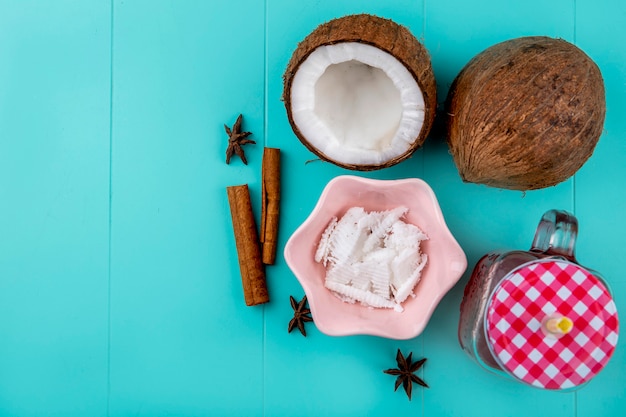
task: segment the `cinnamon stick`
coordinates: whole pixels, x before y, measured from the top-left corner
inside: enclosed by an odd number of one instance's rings
[[[264,150],[262,162],[262,203],[261,226],[260,239],[262,243],[262,260],[264,264],[270,265],[275,263],[277,244],[280,206],[280,148],[266,148]]]
[[[266,284],[266,278],[260,250],[256,226],[253,213],[248,186],[246,184],[227,187],[227,191],[231,214],[239,263],[245,301],[246,305],[251,306],[269,302],[269,297]]]

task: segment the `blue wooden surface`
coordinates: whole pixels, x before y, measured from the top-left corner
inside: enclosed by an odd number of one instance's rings
[[[413,340],[397,341],[367,336],[327,337],[310,325],[308,338],[285,331],[292,312],[287,298],[304,294],[281,256],[267,271],[271,303],[253,308],[244,306],[225,186],[248,182],[254,202],[260,198],[260,164],[263,144],[283,149],[283,194],[279,249],[308,214],[328,179],[350,172],[322,162],[304,164],[315,157],[300,144],[290,129],[282,102],[282,73],[297,43],[321,22],[350,13],[367,12],[387,17],[409,27],[431,52],[441,103],[454,76],[473,55],[501,40],[531,34],[561,37],[577,44],[598,63],[605,79],[608,103],[605,130],[592,158],[572,179],[549,189],[521,193],[462,183],[441,135],[434,134],[412,158],[387,170],[358,174],[374,178],[422,177],[434,188],[449,226],[467,253],[470,269],[482,254],[495,248],[527,248],[541,213],[553,207],[573,211],[579,219],[578,259],[605,274],[621,312],[626,315],[625,245],[626,179],[626,5],[619,0],[495,1],[369,0],[93,1],[0,0],[0,416],[238,416],[391,415],[440,416],[621,416],[626,405],[626,352],[621,341],[609,366],[587,386],[574,393],[560,394],[533,389],[487,374],[465,356],[455,339],[459,304],[469,271],[440,304],[424,333]],[[396,348],[429,358],[422,375],[432,388],[416,391],[412,403],[393,389],[393,378],[381,372],[393,365]],[[250,165],[223,163],[226,144],[223,123],[232,124],[240,112],[258,145],[246,147]]]

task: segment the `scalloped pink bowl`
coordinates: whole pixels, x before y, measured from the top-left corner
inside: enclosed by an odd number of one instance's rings
[[[464,252],[447,227],[434,192],[422,179],[376,180],[352,176],[339,176],[330,181],[325,188],[311,214],[289,239],[284,250],[286,262],[304,289],[315,324],[320,331],[328,335],[337,336],[364,334],[396,339],[408,339],[416,337],[423,331],[440,300],[458,281],[467,268],[467,260]],[[405,221],[416,225],[428,235],[429,240],[422,242],[421,250],[428,255],[428,262],[414,291],[416,297],[410,297],[403,303],[404,311],[398,312],[388,309],[379,309],[343,302],[324,286],[326,269],[320,264],[315,262],[314,255],[322,234],[333,216],[341,217],[350,207],[359,206],[368,211],[386,210],[403,205],[409,208]]]

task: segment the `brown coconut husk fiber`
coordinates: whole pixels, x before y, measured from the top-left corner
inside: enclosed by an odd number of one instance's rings
[[[300,43],[294,52],[284,74],[284,82],[283,99],[287,112],[288,118],[294,132],[303,144],[320,158],[346,168],[356,170],[366,171],[378,169],[394,165],[407,158],[424,143],[434,121],[437,103],[436,94],[436,83],[429,55],[426,49],[411,33],[407,28],[398,24],[391,20],[367,14],[350,15],[329,21],[319,26]],[[322,46],[335,44],[343,42],[359,42],[379,48],[393,56],[404,65],[414,78],[422,92],[425,104],[425,120],[420,132],[405,153],[380,165],[363,165],[347,164],[331,159],[313,146],[309,142],[296,125],[292,117],[291,102],[291,87],[293,79],[299,67],[314,50]]]
[[[460,175],[465,182],[484,184],[495,187],[519,190],[530,190],[553,186],[571,177],[591,156],[602,132],[605,115],[605,93],[603,80],[599,68],[582,50],[565,40],[546,37],[522,37],[497,44],[476,55],[462,70],[453,82],[447,98],[446,113],[447,140]]]

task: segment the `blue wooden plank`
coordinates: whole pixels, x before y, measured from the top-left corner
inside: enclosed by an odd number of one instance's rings
[[[0,346],[0,414],[15,416],[64,416],[105,415],[107,397],[108,244],[110,71],[110,7],[107,2],[87,3],[71,1],[47,2],[26,1],[22,2],[0,2],[0,144]]]
[[[112,223],[111,306],[111,415],[231,415],[261,415],[263,386],[263,306],[248,308],[244,303],[225,186],[249,182],[257,198],[263,139],[264,89],[263,3],[251,0],[234,2],[189,2],[118,1],[114,3]],[[260,144],[248,146],[248,167],[234,157],[230,166],[224,163],[227,139],[223,124],[233,125],[238,113],[244,113],[244,126]]]
[[[540,216],[547,210],[554,208],[572,210],[573,184],[571,179],[552,188],[527,192],[510,191],[462,182],[441,133],[429,142],[424,151],[424,175],[436,192],[450,228],[467,254],[468,270],[458,284],[441,302],[424,334],[424,350],[431,363],[425,375],[434,387],[425,396],[426,415],[470,416],[487,415],[527,416],[575,415],[575,394],[564,394],[542,391],[490,374],[471,361],[460,348],[457,337],[459,310],[464,287],[473,268],[480,257],[489,251],[499,249],[529,249]],[[472,57],[490,46],[502,41],[521,36],[542,35],[572,39],[574,34],[574,9],[572,1],[507,3],[486,0],[468,3],[426,2],[425,42],[431,52],[438,83],[440,102],[442,106],[453,79]]]
[[[413,401],[409,403],[402,389],[394,393],[394,378],[381,371],[395,366],[396,349],[400,348],[406,353],[411,350],[419,358],[422,354],[422,342],[420,338],[406,341],[398,341],[368,336],[330,337],[321,333],[311,324],[307,324],[307,338],[302,337],[299,332],[287,333],[287,324],[293,313],[289,303],[289,294],[299,298],[304,295],[303,289],[287,267],[281,252],[275,266],[269,269],[271,293],[275,301],[266,307],[265,400],[267,414],[285,416],[291,415],[310,416],[318,415],[320,411],[329,416],[354,415],[381,415],[400,414],[421,415],[422,393],[416,387]],[[284,105],[280,100],[283,91],[282,76],[289,60],[298,43],[320,24],[331,19],[354,13],[368,13],[388,18],[408,27],[416,37],[421,38],[423,25],[423,2],[406,0],[393,2],[357,1],[286,2],[282,1],[268,1],[267,12],[267,141],[269,145],[281,148],[283,157],[283,194],[279,241],[279,248],[283,248],[290,235],[309,215],[326,183],[337,175],[353,174],[373,178],[400,178],[420,176],[422,172],[421,151],[403,163],[381,171],[367,173],[350,171],[319,160],[306,163],[317,158],[303,146],[294,134],[288,122]]]
[[[626,110],[626,85],[624,81],[626,77],[626,53],[621,45],[626,36],[626,5],[618,1],[605,1],[600,3],[583,0],[576,0],[576,42],[600,67],[605,83],[607,110],[604,131],[593,155],[576,176],[576,213],[579,219],[578,259],[584,264],[601,272],[612,290],[622,321],[626,314],[626,280],[623,273],[624,246],[623,241],[626,234],[626,222],[622,216],[626,211],[626,195],[623,190],[626,177],[626,145],[623,140],[626,127],[623,116]],[[605,369],[578,394],[578,411],[580,416],[618,416],[623,414],[624,402],[626,395],[626,376],[623,371],[626,355],[623,341],[618,344],[615,354]]]

